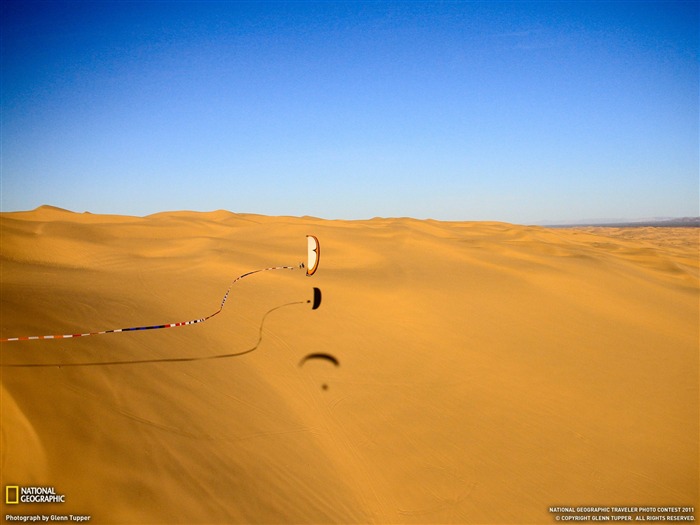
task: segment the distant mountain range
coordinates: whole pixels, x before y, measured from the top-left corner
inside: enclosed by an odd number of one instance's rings
[[[543,226],[554,227],[598,226],[599,227],[700,227],[700,217],[683,217],[679,218],[661,217],[653,217],[655,218],[633,219],[586,219],[574,221],[543,221],[539,224]]]

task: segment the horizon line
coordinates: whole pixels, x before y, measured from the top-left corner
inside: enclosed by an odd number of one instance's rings
[[[234,211],[222,208],[209,210],[181,209],[164,210],[142,215],[113,212],[94,212],[89,210],[77,211],[50,204],[43,204],[32,209],[0,210],[0,214],[13,213],[30,213],[42,210],[51,210],[64,213],[109,216],[119,216],[135,218],[145,218],[163,214],[176,213],[210,214],[222,212],[234,215],[251,215],[267,217],[289,217],[301,219],[312,219],[328,221],[362,221],[407,219],[421,221],[450,222],[499,222],[524,226],[537,226],[558,228],[573,227],[640,227],[647,226],[700,227],[700,216],[658,216],[631,218],[620,217],[569,219],[554,220],[546,219],[526,223],[515,222],[499,219],[460,219],[454,220],[436,219],[431,217],[393,216],[375,216],[367,218],[346,219],[342,218],[329,218],[311,215],[268,214],[244,211]]]

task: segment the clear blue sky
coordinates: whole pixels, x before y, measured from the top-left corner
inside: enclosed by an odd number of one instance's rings
[[[50,204],[78,211],[140,215],[169,210],[211,210],[356,219],[384,216],[533,223],[545,220],[699,215],[699,2],[302,2],[40,2],[3,0],[0,16],[2,47],[1,210],[14,211]]]

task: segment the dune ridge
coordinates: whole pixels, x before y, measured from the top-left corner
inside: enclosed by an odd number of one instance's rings
[[[222,314],[201,325],[139,333],[112,334],[68,340],[2,343],[2,484],[49,484],[68,496],[65,505],[25,505],[22,512],[89,513],[97,523],[552,523],[548,508],[555,504],[698,505],[698,383],[700,268],[697,228],[597,228],[553,229],[489,222],[445,222],[404,218],[343,221],[214,212],[165,212],[143,217],[92,214],[42,207],[30,212],[0,213],[1,337],[79,332],[193,319],[216,310],[231,279],[252,269],[303,262],[306,234],[316,234],[322,245],[321,267],[312,279],[297,270],[256,275],[237,283]],[[6,365],[72,363],[208,356],[245,350],[257,345],[261,322],[268,312],[259,347],[242,357],[181,363],[21,368]],[[341,367],[299,360],[310,352],[327,352],[337,357]],[[323,290],[323,306],[313,312],[307,303],[314,285]]]

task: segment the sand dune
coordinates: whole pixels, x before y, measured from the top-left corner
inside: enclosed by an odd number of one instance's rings
[[[4,512],[90,514],[94,523],[553,523],[552,505],[698,505],[698,384],[700,267],[697,229],[550,229],[498,223],[457,223],[395,219],[345,221],[233,214],[225,211],[162,213],[142,218],[74,213],[48,206],[33,211],[0,214],[2,315],[0,337],[72,333],[198,319],[216,310],[231,280],[247,271],[274,265],[296,265],[305,258],[305,234],[314,233],[322,242],[321,267],[310,279],[299,270],[259,273],[235,284],[223,313],[200,325],[61,340],[2,343],[2,484],[53,486],[66,496],[66,504],[3,506]],[[227,359],[92,366],[7,367],[18,364],[63,365],[213,356],[256,348],[248,354]],[[329,352],[340,360],[340,368],[321,361],[297,365],[309,352]],[[307,305],[315,285],[323,291],[323,305],[316,311]]]

